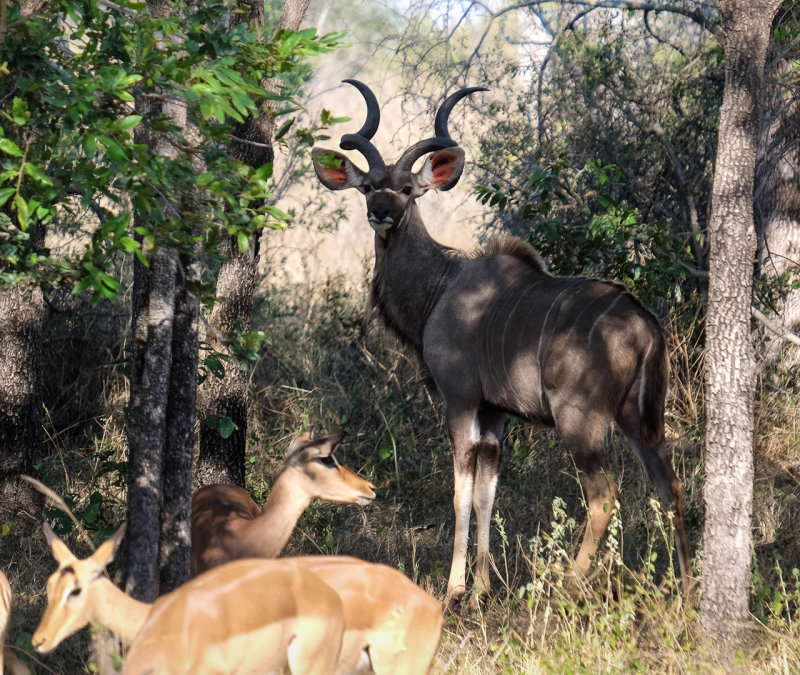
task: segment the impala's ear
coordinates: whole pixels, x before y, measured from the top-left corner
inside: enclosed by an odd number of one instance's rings
[[[326,187],[332,190],[340,190],[348,188],[359,188],[363,183],[367,174],[354,165],[346,156],[339,152],[315,147],[312,151],[312,159],[318,178]]]
[[[62,539],[57,536],[47,521],[45,521],[43,525],[45,537],[47,542],[50,546],[52,554],[56,561],[60,564],[69,561],[74,560],[75,558]]]
[[[436,189],[445,191],[455,186],[459,179],[463,170],[465,158],[464,151],[458,147],[452,147],[431,153],[426,159],[421,169],[417,175],[418,186],[424,190]]]
[[[299,461],[304,464],[316,459],[331,457],[336,448],[340,445],[344,437],[344,432],[338,431],[315,439],[303,448],[296,454]]]
[[[92,555],[91,559],[98,565],[100,569],[104,568],[113,561],[115,553],[125,533],[127,523],[123,522],[121,526],[107,539],[102,543]]]

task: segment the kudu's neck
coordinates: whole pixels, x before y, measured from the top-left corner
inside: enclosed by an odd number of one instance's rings
[[[283,472],[275,482],[260,515],[252,521],[248,521],[242,533],[239,545],[240,557],[252,557],[275,558],[279,556],[289,539],[299,518],[312,500],[304,493],[293,486],[289,472]]]
[[[91,620],[104,626],[112,633],[127,642],[131,642],[143,625],[150,612],[152,605],[137,600],[126,594],[109,580],[104,577],[97,580],[92,587],[92,613]]]
[[[389,327],[402,339],[418,350],[422,348],[422,335],[429,316],[447,286],[448,282],[461,265],[461,261],[451,250],[435,241],[428,232],[421,218],[416,204],[411,204],[403,226],[389,231],[385,240],[376,235],[376,258],[372,290],[372,301]]]

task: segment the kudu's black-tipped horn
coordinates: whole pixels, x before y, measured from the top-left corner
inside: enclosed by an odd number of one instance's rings
[[[434,121],[434,130],[435,136],[418,142],[406,150],[394,166],[410,170],[415,161],[423,155],[436,150],[458,146],[457,142],[450,137],[448,129],[448,119],[453,108],[462,98],[479,91],[489,91],[484,87],[472,87],[462,89],[448,96],[440,106]]]
[[[371,142],[371,139],[377,131],[380,120],[380,110],[377,99],[368,86],[357,80],[346,78],[343,82],[353,85],[360,91],[367,104],[367,118],[361,129],[354,134],[348,134],[343,136],[340,142],[340,147],[345,150],[357,150],[367,159],[370,170],[385,168],[385,163],[379,152]]]

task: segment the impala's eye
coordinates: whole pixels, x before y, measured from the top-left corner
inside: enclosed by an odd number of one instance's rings
[[[333,455],[330,455],[325,457],[320,457],[318,461],[324,465],[330,468],[334,468],[338,466],[338,463]]]
[[[402,193],[407,196],[411,195],[413,190],[412,186],[407,186],[402,189]]]
[[[82,589],[79,587],[74,587],[70,592],[67,597],[68,600],[77,598],[81,593]]]

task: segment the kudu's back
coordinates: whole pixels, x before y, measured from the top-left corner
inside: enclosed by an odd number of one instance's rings
[[[492,405],[533,422],[562,426],[571,416],[580,416],[583,425],[592,420],[605,425],[615,418],[633,384],[644,379],[641,425],[642,440],[653,446],[663,435],[663,408],[667,381],[668,363],[663,333],[655,317],[621,284],[582,277],[555,277],[548,274],[535,252],[522,242],[509,239],[493,243],[485,255],[462,263],[459,274],[447,285],[428,320],[424,332],[424,359],[437,381],[447,399],[464,399],[464,404]]]

